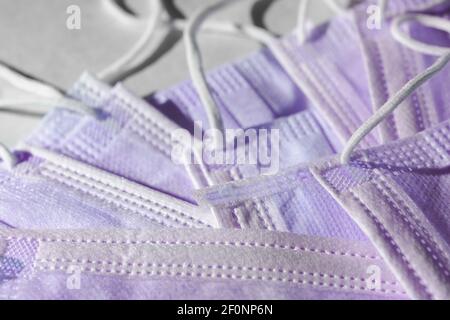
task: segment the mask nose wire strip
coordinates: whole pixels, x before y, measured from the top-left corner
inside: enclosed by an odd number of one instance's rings
[[[137,42],[122,56],[108,67],[98,73],[97,77],[102,80],[109,83],[113,83],[135,63],[135,61],[145,48],[154,36],[157,28],[158,27],[163,10],[161,0],[150,0],[150,14],[147,25],[143,33]]]
[[[224,124],[218,107],[213,97],[207,81],[203,65],[203,62],[196,36],[208,16],[240,0],[223,0],[215,4],[208,6],[198,11],[189,19],[185,28],[184,37],[184,41],[186,49],[186,55],[189,71],[194,85],[199,95],[201,101],[205,109],[211,129],[214,129],[222,133],[224,132]],[[251,26],[228,25],[229,31],[238,30],[247,35],[267,45],[273,41],[274,36],[260,28]],[[216,147],[221,145],[218,134],[213,136],[213,143]]]
[[[411,20],[416,20],[426,25],[447,31],[450,30],[450,23],[446,20],[439,18],[423,15],[407,15],[397,17],[393,22],[391,29],[396,40],[414,50],[427,54],[435,55],[439,57],[433,64],[423,72],[412,79],[391,98],[359,128],[355,132],[349,140],[341,155],[341,164],[348,164],[351,154],[363,138],[368,134],[403,102],[409,95],[443,69],[447,65],[450,60],[450,49],[446,48],[433,46],[414,40],[400,30],[400,25],[406,21]]]

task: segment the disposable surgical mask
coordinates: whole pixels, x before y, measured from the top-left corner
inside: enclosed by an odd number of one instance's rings
[[[403,289],[377,254],[365,243],[296,236],[292,234],[276,233],[258,231],[210,230],[196,231],[192,229],[168,229],[132,231],[131,230],[91,230],[39,231],[0,230],[0,297],[7,299],[325,299],[403,299],[407,298]]]
[[[147,103],[136,98],[120,87],[111,90],[85,75],[71,93],[87,105],[97,108],[99,118],[85,117],[58,109],[49,114],[40,127],[19,149],[19,163],[10,170],[1,169],[2,183],[0,219],[4,225],[19,228],[83,228],[118,227],[141,228],[147,226],[185,226],[212,227],[215,223],[208,213],[204,213],[193,204],[182,199],[182,195],[192,196],[187,190],[191,183],[183,167],[176,168],[169,157],[164,157],[164,139],[148,139],[148,132],[154,132],[152,125],[170,127],[169,121],[165,119],[155,122],[155,111],[149,108]],[[169,193],[168,189],[174,194],[180,190],[178,198]]]
[[[305,43],[298,36],[298,31],[272,44],[271,49],[283,52],[280,62],[299,87],[311,101],[319,116],[325,123],[324,127],[335,133],[334,148],[339,151],[352,134],[372,112],[372,103],[378,106],[383,104],[387,100],[379,101],[374,101],[370,94],[373,87],[368,85],[372,80],[370,71],[366,76],[367,53],[363,50],[364,42],[369,42],[376,37],[377,31],[367,30],[368,21],[372,18],[368,9],[378,5],[378,1],[364,1],[347,11],[343,12],[329,23],[314,30]],[[382,18],[388,18],[407,12],[414,11],[429,10],[433,8],[445,8],[449,5],[444,1],[434,1],[387,1],[385,8],[377,7],[379,15],[378,20],[381,26],[386,25]],[[364,147],[376,146],[382,142],[378,134],[373,132],[362,142]],[[397,75],[395,70],[386,74],[386,79],[395,79]],[[416,65],[415,61],[402,61],[412,68]],[[416,70],[410,71],[409,77],[424,69],[421,67]],[[377,63],[379,59],[371,56],[369,63],[373,64]],[[380,33],[391,38],[384,28]],[[360,36],[361,29],[365,28],[364,37]],[[397,67],[401,64],[397,61],[392,64]],[[386,59],[390,61],[390,56],[386,52]],[[399,79],[397,85],[401,84],[403,79]],[[355,15],[359,17],[358,25]],[[379,67],[375,72],[381,72]],[[397,86],[391,93],[397,91]]]
[[[366,69],[365,73],[368,74],[370,93],[372,104],[374,111],[382,105],[410,79],[415,75],[421,72],[433,63],[435,57],[408,48],[395,40],[390,31],[392,24],[392,19],[387,19],[380,25],[380,29],[367,27],[366,5],[356,7],[353,13],[359,34],[359,39],[363,52]],[[410,136],[449,118],[448,108],[444,107],[446,103],[446,84],[450,79],[450,73],[447,68],[419,88],[378,127],[378,135],[382,143]],[[449,48],[450,42],[448,36],[440,31],[420,25],[411,23],[408,31],[412,37],[424,42]],[[433,11],[441,16],[449,13],[448,2],[446,7]]]
[[[450,151],[450,123],[446,122],[412,138],[365,151],[357,152],[348,166],[339,165],[339,158],[332,158],[312,167],[292,169],[276,176],[253,179],[210,188],[201,192],[200,197],[212,207],[223,227],[232,228],[277,230],[332,238],[365,239],[361,229],[369,237],[385,259],[402,281],[410,294],[417,298],[449,298],[449,241],[450,227],[447,209],[450,204],[448,194],[449,186],[447,156]],[[358,226],[349,218],[354,218]]]
[[[194,155],[188,154],[188,169],[197,187],[201,187],[263,174],[274,174],[280,169],[304,161],[309,161],[333,152],[329,142],[307,100],[280,65],[275,54],[266,48],[242,60],[219,68],[208,74],[203,73],[201,66],[195,63],[196,59],[201,60],[194,36],[188,37],[198,30],[206,15],[231,2],[224,1],[206,8],[192,17],[188,25],[197,25],[197,30],[186,30],[187,38],[187,55],[193,82],[187,82],[166,91],[158,93],[149,98],[151,103],[174,119],[185,128],[191,128],[192,138],[187,131],[181,133],[181,139],[177,139],[179,131],[174,133],[173,140],[183,147],[191,148],[194,143],[205,144],[206,139],[202,132],[198,133],[198,128],[219,131],[221,146],[213,145],[212,149],[220,155],[230,151],[235,155],[247,148],[257,150],[254,161],[243,163],[226,156],[226,161],[211,163],[206,159],[204,152],[207,146],[201,145],[200,150],[193,150]],[[229,143],[228,135],[234,129],[233,135],[240,137],[254,136],[257,141],[270,140],[266,145],[256,146],[254,142],[244,143],[238,146]],[[275,39],[260,30],[256,38],[267,45]],[[210,112],[215,109],[219,113],[222,125],[211,123]],[[263,163],[265,159],[258,158],[262,154],[268,154],[270,163]],[[172,157],[176,159],[183,159],[176,151]],[[197,78],[199,71],[203,80]],[[267,131],[268,139],[264,138]],[[221,133],[221,128],[227,131]]]
[[[256,179],[211,188],[200,193],[200,197],[212,206],[222,224],[227,227],[256,228],[291,231],[303,234],[318,233],[322,235],[336,237],[354,237],[350,231],[359,229],[346,224],[346,212],[353,218],[364,233],[369,237],[413,297],[445,299],[449,297],[449,257],[447,199],[446,193],[447,155],[449,150],[449,121],[444,122],[410,138],[352,154],[359,142],[418,88],[444,69],[450,59],[450,52],[448,48],[424,44],[403,34],[394,28],[393,33],[397,40],[413,50],[439,56],[430,67],[410,80],[353,134],[340,157],[327,159],[309,167],[293,168],[277,176]],[[426,25],[435,25],[447,30],[448,22],[439,18],[422,15],[407,15],[396,18],[395,26],[407,20],[416,20]],[[423,190],[431,190],[432,194],[425,194]]]
[[[171,131],[176,130],[177,126],[144,101],[138,98],[119,85],[107,92],[99,90],[103,85],[92,77],[85,75],[75,87],[73,95],[88,103],[93,99],[100,101],[96,106],[102,119],[85,118],[70,116],[57,110],[48,116],[37,131],[28,139],[27,144],[46,148],[136,182],[187,201],[191,200],[192,184],[183,166],[174,164],[170,158],[171,148],[170,140],[163,135],[170,136]]]

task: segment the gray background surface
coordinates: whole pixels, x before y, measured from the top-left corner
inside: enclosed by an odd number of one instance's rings
[[[129,0],[124,2],[133,14],[122,11],[115,11],[103,0],[0,0],[0,61],[31,76],[45,81],[63,89],[69,88],[84,70],[94,73],[101,70],[119,57],[136,42],[145,26],[149,0]],[[126,86],[137,94],[144,96],[188,78],[184,47],[179,34],[174,33],[165,47],[165,53],[125,80]],[[249,23],[255,22],[278,34],[286,34],[295,27],[299,0],[242,0],[212,17],[216,20]],[[236,59],[258,48],[257,44],[245,39],[223,35],[204,34],[199,38],[205,62],[208,68]],[[0,140],[12,147],[35,127],[40,119],[0,113]],[[172,9],[172,15],[181,14],[188,17],[198,8],[217,0],[167,0],[166,2]],[[66,28],[67,7],[74,4],[81,8],[81,30],[70,30]],[[319,23],[327,19],[331,14],[324,4],[318,0],[313,2],[310,18],[315,23]],[[0,82],[0,98],[2,91]]]

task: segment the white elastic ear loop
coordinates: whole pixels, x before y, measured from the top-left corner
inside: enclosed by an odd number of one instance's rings
[[[97,74],[98,78],[106,82],[111,83],[115,82],[121,75],[129,70],[136,63],[135,61],[145,48],[153,37],[163,11],[161,0],[150,0],[150,14],[147,26],[142,35],[129,51],[112,64]]]
[[[10,108],[13,107],[38,106],[61,107],[91,116],[96,117],[96,113],[95,110],[86,106],[80,102],[63,96],[63,94],[56,89],[48,85],[26,77],[12,70],[6,66],[0,64],[0,78],[13,86],[31,94],[36,95],[36,98],[4,99],[0,99],[0,112],[7,110],[10,111],[29,111],[19,108]],[[4,144],[0,143],[0,158],[2,162],[8,169],[12,169],[17,164],[17,159],[12,151],[9,150]]]
[[[363,124],[352,136],[349,140],[341,156],[341,163],[348,163],[351,154],[363,138],[369,133],[392,112],[416,89],[431,78],[445,67],[450,59],[450,48],[435,46],[424,43],[413,39],[400,29],[403,22],[415,20],[427,26],[441,30],[446,31],[450,34],[450,22],[442,18],[419,14],[405,14],[394,19],[391,26],[391,30],[395,39],[409,48],[422,53],[439,57],[435,63],[430,67],[410,81],[393,97]]]
[[[0,78],[5,80],[13,86],[17,88],[23,89],[29,92],[43,97],[50,98],[60,97],[61,93],[56,89],[52,87],[26,77],[0,63]]]
[[[426,82],[445,67],[450,60],[450,53],[441,57],[430,67],[422,73],[411,80],[391,98],[359,128],[355,132],[349,140],[341,155],[341,163],[346,164],[349,162],[351,154],[363,138],[368,134],[391,113],[409,96],[419,87]]]
[[[197,42],[196,35],[201,29],[203,24],[209,15],[239,0],[223,0],[213,5],[211,5],[198,11],[188,20],[184,34],[184,39],[186,50],[186,54],[189,71],[194,85],[199,95],[201,101],[205,108],[210,126],[211,128],[223,133],[224,129],[223,121],[218,107],[212,95],[207,82],[199,47]],[[257,27],[233,25],[234,24],[224,25],[217,24],[215,27],[225,29],[230,32],[234,32],[239,31],[268,45],[275,37]],[[215,146],[221,146],[218,135],[213,135],[213,142]]]
[[[391,27],[391,31],[395,39],[407,47],[411,49],[425,54],[437,56],[441,56],[449,53],[449,48],[437,46],[432,45],[421,42],[412,38],[407,34],[404,33],[401,27],[404,23],[412,21],[416,21],[428,27],[433,28],[444,31],[450,34],[450,21],[442,18],[421,14],[407,14],[400,16],[393,19]]]
[[[205,21],[202,25],[200,31],[210,33],[219,33],[228,34],[236,36],[241,36],[255,40],[265,45],[271,44],[276,37],[264,29],[252,25],[242,24],[232,22],[222,21]],[[176,19],[172,21],[174,27],[180,30],[186,30],[188,22],[183,19]]]
[[[135,22],[138,20],[133,14],[127,11],[119,4],[118,0],[102,0],[103,1],[102,3],[105,10],[109,11],[111,15],[113,15],[118,18],[116,19],[121,19],[126,22],[128,23]]]
[[[28,106],[32,105],[58,107],[58,106],[94,117],[96,116],[95,110],[76,100],[65,97],[60,91],[51,86],[35,80],[28,78],[0,63],[0,78],[17,88],[36,96],[36,98],[14,99],[0,99],[0,109],[15,106]]]
[[[17,158],[13,152],[7,147],[4,144],[0,143],[0,159],[2,162],[2,164],[7,168],[5,169],[11,170],[17,163]]]
[[[58,98],[41,98],[39,97],[35,99],[0,99],[0,111],[5,110],[12,110],[8,107],[25,107],[30,106],[34,107],[38,106],[41,107],[60,107],[64,109],[87,115],[91,117],[96,117],[97,115],[96,111],[82,103],[72,99],[63,96]],[[18,111],[27,111],[29,110],[22,109]]]
[[[204,70],[203,63],[196,37],[196,35],[200,29],[204,21],[213,13],[237,1],[238,0],[223,0],[215,4],[208,6],[197,11],[188,21],[184,34],[184,39],[186,50],[186,54],[189,71],[194,85],[199,95],[201,101],[205,108],[211,129],[216,129],[223,133],[224,129],[223,121],[219,110],[210,91]],[[218,137],[214,135],[213,142],[215,146],[219,145]]]

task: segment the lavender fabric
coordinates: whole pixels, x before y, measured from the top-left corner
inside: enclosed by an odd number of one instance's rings
[[[405,285],[406,289],[416,298],[450,299],[450,252],[449,241],[450,229],[448,208],[450,204],[449,187],[450,122],[446,121],[410,138],[370,150],[362,151],[355,154],[349,166],[338,166],[335,160],[330,160],[316,166],[313,170],[319,181],[338,201],[372,240],[374,244]]]
[[[109,89],[88,74],[84,74],[71,91],[71,95],[98,110],[99,118],[91,118],[69,112],[61,109],[57,109],[45,118],[38,130],[25,142],[30,145],[45,148],[146,186],[187,201],[192,201],[191,197],[193,186],[183,166],[174,164],[170,157],[171,151],[170,139],[165,138],[178,127],[169,119],[165,117],[149,105],[119,85]]]
[[[206,230],[197,233],[192,229],[159,229],[134,231],[117,229],[113,230],[80,231],[66,230],[57,232],[0,230],[0,297],[22,299],[275,299],[403,299],[407,297],[402,287],[373,249],[365,243],[332,240],[258,231]],[[372,287],[372,272],[374,268],[379,276],[377,287]]]
[[[405,286],[406,291],[413,297],[423,299],[429,298],[446,299],[450,297],[449,249],[450,220],[448,209],[450,198],[448,194],[449,187],[450,122],[446,121],[408,139],[355,153],[349,165],[341,165],[338,158],[332,157],[308,167],[293,168],[282,174],[214,187],[201,191],[199,197],[213,208],[222,226],[230,228],[279,230],[301,234],[327,236],[335,238],[355,239],[361,236],[360,229],[371,240]],[[353,217],[358,227],[348,218]]]
[[[368,86],[370,93],[372,108],[374,112],[379,108],[409,80],[418,74],[422,72],[434,62],[436,58],[417,52],[405,47],[394,39],[390,31],[391,24],[389,20],[385,22],[380,30],[368,30],[367,25],[367,16],[364,6],[359,6],[351,13],[357,27],[365,64],[365,72],[368,76]],[[444,70],[420,87],[389,116],[378,128],[378,135],[383,143],[407,137],[448,119],[450,116],[445,95],[447,84],[450,80],[450,69],[448,65]],[[409,32],[413,38],[423,42],[443,47],[450,47],[450,40],[447,34],[418,24],[412,24],[409,28]],[[448,5],[434,9],[434,14],[446,18],[450,12]]]
[[[368,16],[367,11],[370,1],[362,3],[315,31],[307,43],[301,44],[295,34],[288,36],[277,42],[273,46],[284,52],[289,58],[283,61],[283,66],[312,103],[326,132],[334,132],[329,135],[335,150],[340,151],[355,130],[375,111],[380,107],[409,80],[429,66],[436,59],[404,47],[395,40],[390,32],[391,18],[401,13],[428,10],[444,18],[448,15],[450,6],[447,1],[389,1],[385,15],[387,19],[382,23],[380,29],[373,28],[369,29],[367,25]],[[416,92],[383,123],[379,132],[373,130],[360,145],[364,147],[375,146],[387,141],[409,136],[448,118],[448,111],[444,107],[447,91],[444,87],[448,81],[449,73],[448,68]],[[447,35],[441,31],[414,25],[411,29],[412,36],[425,42],[448,48],[449,42]]]
[[[280,131],[280,173],[264,177],[261,165],[185,166],[173,162],[171,133],[181,127],[193,132],[194,120],[208,125],[202,105],[191,83],[186,82],[142,100],[120,85],[110,88],[85,73],[69,94],[98,111],[99,117],[94,119],[58,108],[49,114],[34,134],[22,144],[19,163],[11,172],[0,168],[0,297],[32,299],[128,298],[145,299],[227,298],[246,299],[273,298],[296,299],[338,298],[343,299],[450,298],[449,175],[450,131],[448,97],[448,68],[415,93],[375,132],[370,133],[363,142],[365,149],[354,154],[349,165],[341,165],[333,153],[339,152],[356,128],[407,80],[433,62],[433,58],[406,49],[395,43],[389,31],[390,19],[402,12],[427,10],[445,18],[448,13],[448,2],[432,0],[388,1],[386,25],[379,31],[364,29],[366,2],[315,31],[307,44],[300,44],[293,34],[246,58],[219,68],[209,74],[208,80],[223,116],[226,128],[276,129]],[[413,26],[410,31],[413,36],[443,46],[449,46],[449,39],[438,31]],[[24,229],[70,229],[62,231],[28,231]],[[284,53],[284,59],[276,54],[277,49]]]

